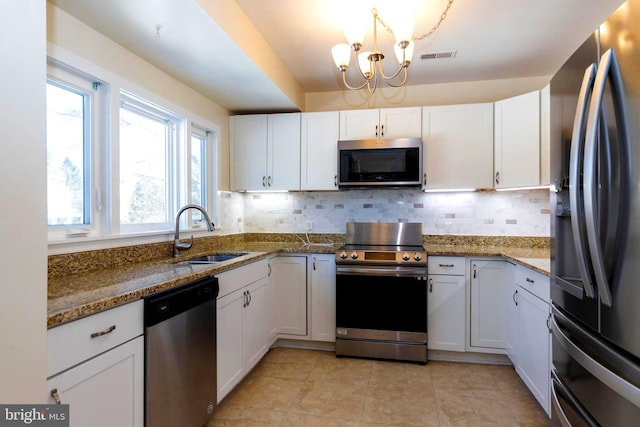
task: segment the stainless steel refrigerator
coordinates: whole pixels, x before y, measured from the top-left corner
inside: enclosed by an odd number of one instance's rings
[[[552,418],[554,425],[591,426],[640,426],[640,0],[630,0],[613,13],[570,58],[551,81],[552,177],[552,199],[551,234],[552,238],[551,287],[553,318]]]

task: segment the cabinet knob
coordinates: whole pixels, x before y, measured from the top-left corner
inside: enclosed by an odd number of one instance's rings
[[[266,187],[266,176],[263,176],[262,179],[262,186],[265,187]]]
[[[423,186],[426,186],[427,184],[427,175],[425,171],[423,179]]]
[[[382,124],[381,127],[381,136],[384,136],[384,124]]]
[[[496,184],[499,185],[500,183],[500,172],[498,172],[500,171],[496,172],[495,179]]]
[[[56,404],[61,404],[61,400],[59,396],[58,390],[59,389],[55,388],[50,391],[50,394],[52,398],[53,398]]]
[[[338,176],[336,175],[334,175],[334,186],[337,187],[338,187]]]
[[[379,136],[378,131],[379,127],[377,124],[375,127],[375,135],[376,137]]]
[[[429,293],[432,293],[433,287],[433,279],[429,279]]]

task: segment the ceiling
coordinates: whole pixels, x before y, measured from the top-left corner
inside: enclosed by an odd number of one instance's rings
[[[305,108],[300,101],[305,93],[343,90],[341,77],[332,60],[330,50],[334,44],[346,42],[342,22],[350,17],[344,10],[344,5],[358,5],[368,17],[374,0],[234,0],[77,0],[49,0],[55,5],[197,90],[232,112],[253,111],[291,111]],[[416,43],[408,85],[553,75],[578,45],[620,4],[622,0],[539,0],[534,2],[522,0],[455,0],[444,22],[433,35]],[[437,22],[448,0],[376,0],[376,5],[383,20],[388,7],[403,7],[415,17],[414,37],[428,32]],[[393,37],[378,26],[379,49],[387,53],[385,61],[388,75],[396,65],[392,49]],[[455,51],[454,59],[418,59],[422,54]],[[365,39],[365,51],[372,38],[370,28]]]

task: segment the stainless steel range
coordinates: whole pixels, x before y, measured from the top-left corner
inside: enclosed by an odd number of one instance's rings
[[[422,244],[422,223],[365,223],[349,222],[347,226],[346,245],[336,251],[336,356],[347,356],[400,360],[427,363],[427,255]]]

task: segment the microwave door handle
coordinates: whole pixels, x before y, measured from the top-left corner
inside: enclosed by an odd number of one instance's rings
[[[597,70],[595,64],[591,64],[585,71],[580,91],[573,127],[570,156],[569,192],[570,196],[572,233],[576,252],[578,267],[583,280],[583,286],[586,297],[595,298],[594,286],[591,282],[591,273],[587,267],[588,251],[583,225],[584,213],[584,207],[580,192],[580,181],[583,164],[582,160],[584,136],[583,131],[583,123],[585,122],[589,98],[592,90]]]
[[[594,89],[590,104],[586,129],[585,148],[585,166],[583,187],[585,199],[585,217],[588,242],[595,276],[602,304],[608,307],[612,307],[612,298],[611,289],[605,267],[603,249],[599,239],[598,222],[600,218],[597,205],[598,199],[596,194],[597,176],[596,168],[598,147],[597,137],[601,124],[602,104],[606,82],[610,82],[612,99],[614,108],[620,157],[619,171],[620,175],[620,189],[617,226],[614,237],[620,250],[624,249],[629,219],[629,190],[631,165],[630,148],[624,104],[624,93],[620,71],[614,51],[609,48],[602,57],[594,85]]]

